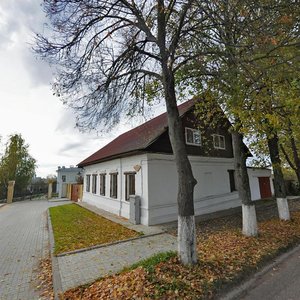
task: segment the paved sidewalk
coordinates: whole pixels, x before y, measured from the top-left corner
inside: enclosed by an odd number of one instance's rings
[[[146,237],[105,247],[100,248],[78,253],[60,257],[57,256],[60,274],[62,290],[65,291],[76,286],[88,283],[106,275],[115,273],[132,264],[160,252],[173,251],[177,249],[177,241],[175,237],[165,233],[157,235]]]
[[[64,256],[59,256],[54,258],[55,262],[55,277],[60,279],[59,290],[64,291],[77,286],[89,283],[101,277],[119,272],[125,267],[127,267],[141,260],[149,257],[160,252],[173,251],[177,250],[177,238],[164,232],[162,228],[158,226],[133,225],[126,219],[114,215],[83,202],[78,204],[104,217],[131,229],[146,234],[137,239],[126,241],[93,249]]]
[[[58,205],[44,200],[34,200],[32,201],[25,201],[8,204],[0,208],[0,300],[26,300],[39,299],[39,294],[34,290],[37,286],[36,279],[36,271],[40,259],[48,257],[49,248],[46,212],[48,207]]]

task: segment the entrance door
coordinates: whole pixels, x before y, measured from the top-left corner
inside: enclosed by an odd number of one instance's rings
[[[78,202],[79,194],[79,185],[75,184],[72,184],[71,189],[71,200],[75,202]]]
[[[270,198],[272,195],[270,183],[270,178],[268,177],[258,177],[259,182],[260,194],[262,199],[266,198]]]

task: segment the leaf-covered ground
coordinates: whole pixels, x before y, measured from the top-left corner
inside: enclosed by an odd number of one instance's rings
[[[150,268],[145,265],[130,271],[123,272],[117,275],[106,277],[88,286],[81,287],[68,291],[63,295],[63,299],[212,299],[219,290],[239,281],[246,275],[255,270],[266,261],[295,244],[300,242],[300,211],[292,213],[292,221],[284,222],[276,218],[268,219],[263,212],[258,213],[260,221],[259,226],[259,238],[244,237],[237,225],[240,221],[239,217],[228,217],[206,222],[206,227],[197,227],[199,264],[192,267],[183,267],[179,262],[177,257],[171,256]]]
[[[52,268],[50,255],[48,258],[42,259],[41,259],[39,263],[39,267],[37,279],[36,279],[38,284],[35,288],[39,294],[39,300],[53,300],[54,298],[53,286],[52,279]]]
[[[92,212],[75,204],[68,204],[49,208],[53,228],[55,243],[55,254],[71,251],[96,245],[103,244],[139,236],[140,234],[119,224],[115,223]]]

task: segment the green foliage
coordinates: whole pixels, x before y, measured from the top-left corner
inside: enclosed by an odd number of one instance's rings
[[[36,160],[30,155],[28,150],[29,146],[22,137],[21,134],[15,134],[10,136],[5,148],[4,154],[1,158],[0,163],[0,188],[2,192],[2,196],[5,196],[6,189],[9,181],[14,180],[15,182],[15,193],[22,193],[27,187],[29,183],[35,174]]]

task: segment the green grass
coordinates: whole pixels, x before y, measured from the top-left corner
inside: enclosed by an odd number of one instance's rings
[[[141,235],[137,232],[129,229],[119,224],[115,223],[92,212],[75,204],[68,204],[49,208],[52,225],[54,234],[55,244],[54,254],[59,254],[65,252],[76,250],[96,245],[104,244],[126,239],[136,237]]]
[[[167,252],[159,253],[148,258],[140,261],[134,264],[129,267],[124,269],[123,271],[133,270],[141,266],[142,267],[148,271],[149,273],[153,272],[154,268],[158,263],[167,261],[171,258],[177,256],[177,252],[175,251],[169,251]]]

